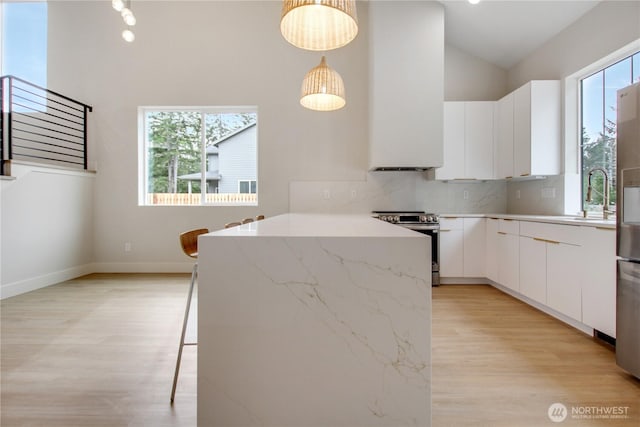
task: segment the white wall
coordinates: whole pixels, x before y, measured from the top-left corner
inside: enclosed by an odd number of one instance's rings
[[[640,1],[603,1],[544,45],[509,70],[508,75],[508,82],[509,92],[531,80],[562,79],[591,64],[626,45],[640,37]]]
[[[446,43],[445,48],[445,101],[496,101],[508,93],[507,86],[507,71],[495,65],[474,56]]]
[[[357,39],[344,48],[326,53],[328,63],[343,76],[347,93],[347,106],[338,112],[320,113],[306,110],[299,105],[299,93],[304,74],[319,63],[321,54],[304,51],[289,45],[279,33],[280,1],[254,2],[149,1],[132,3],[137,19],[135,43],[127,44],[121,38],[122,20],[107,2],[52,2],[49,6],[49,87],[92,104],[90,139],[90,156],[98,165],[96,184],[96,260],[100,271],[170,271],[189,268],[191,262],[182,254],[177,241],[179,232],[194,227],[220,228],[227,222],[258,214],[273,215],[288,211],[289,180],[363,179],[366,172],[368,95],[367,27],[361,26]],[[164,105],[257,105],[259,117],[259,207],[141,207],[137,205],[137,107]],[[366,22],[366,7],[358,9],[360,22]],[[132,252],[123,252],[126,241],[131,243]]]
[[[94,240],[94,190],[95,178],[92,173],[61,171],[49,168],[22,166],[13,163],[11,167],[11,173],[15,180],[0,180],[0,245],[2,249],[0,273],[0,298],[5,298],[92,272]]]

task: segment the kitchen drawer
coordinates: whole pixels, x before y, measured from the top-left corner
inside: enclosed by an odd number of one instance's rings
[[[463,218],[450,216],[446,217],[441,216],[439,221],[441,230],[463,230],[464,224]]]
[[[520,235],[533,238],[542,239],[547,241],[564,243],[573,245],[582,246],[583,244],[583,236],[584,234],[580,226],[563,225],[555,224],[520,221]]]
[[[500,219],[498,231],[502,233],[517,235],[519,234],[519,221],[515,220],[505,219]]]

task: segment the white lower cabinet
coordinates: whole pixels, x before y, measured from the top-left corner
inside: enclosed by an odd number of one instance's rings
[[[463,277],[486,277],[486,259],[484,250],[486,245],[486,220],[483,218],[463,218],[463,232],[464,230],[463,243],[464,247],[463,252]]]
[[[498,283],[506,287],[515,291],[519,291],[519,226],[518,221],[500,219],[498,226],[497,253],[498,257]]]
[[[582,271],[581,266],[582,246],[582,227],[521,221],[520,226],[520,293],[562,314],[580,322],[582,318],[581,299],[581,291]]]
[[[561,243],[547,243],[547,269],[546,273],[547,289],[547,305],[557,311],[576,320],[582,321],[581,292],[582,267],[581,258],[581,247],[573,245]]]
[[[582,322],[587,325],[612,337],[616,337],[616,235],[615,229],[610,229],[594,227],[584,227],[585,239],[581,268],[584,272],[582,286]]]
[[[615,338],[616,334],[616,259],[615,252],[616,234],[614,228],[558,224],[491,218],[465,218],[443,217],[441,221],[440,248],[442,277],[484,277],[556,312],[581,323]]]
[[[520,269],[519,273],[520,287],[520,292],[527,297],[546,305],[547,295],[547,279],[546,275],[547,271],[547,244],[543,241],[530,237],[520,236]]]
[[[463,277],[464,271],[464,224],[462,218],[441,218],[440,223],[440,273],[441,277]]]
[[[486,241],[485,246],[486,268],[486,277],[494,282],[498,282],[498,256],[497,252],[498,248],[498,233],[499,219],[493,218],[487,218],[486,223]]]
[[[485,247],[486,243],[485,218],[462,217],[445,217],[440,219],[440,276],[445,277],[486,277]]]

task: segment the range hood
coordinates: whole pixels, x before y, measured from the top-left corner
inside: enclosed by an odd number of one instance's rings
[[[369,55],[370,59],[369,150],[369,171],[421,171],[443,166],[444,67],[444,7],[440,2],[392,1],[369,2]]]

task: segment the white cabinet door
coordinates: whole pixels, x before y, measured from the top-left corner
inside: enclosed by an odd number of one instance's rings
[[[514,116],[514,98],[512,92],[498,101],[496,110],[497,118],[497,177],[500,179],[513,177],[514,173],[514,128],[513,124]]]
[[[487,218],[486,225],[486,248],[485,252],[486,256],[486,270],[487,278],[497,283],[498,283],[498,240],[498,228],[499,220],[494,218]]]
[[[514,176],[527,176],[531,174],[531,92],[531,84],[527,84],[517,89],[514,93],[514,114],[513,118],[514,134]]]
[[[464,153],[465,164],[464,177],[475,179],[492,179],[494,175],[493,155],[494,113],[494,102],[465,102],[465,142]]]
[[[531,81],[514,91],[513,116],[513,124],[514,144],[513,148],[514,164],[514,176],[519,177],[533,175],[555,175],[561,173],[561,105],[560,82],[553,80],[547,81]]]
[[[441,229],[439,234],[440,238],[440,275],[443,277],[463,277],[464,273],[464,263],[463,259],[464,247],[464,231],[461,229]]]
[[[519,292],[519,236],[502,232],[498,232],[498,283],[506,287]]]
[[[486,239],[486,220],[483,218],[463,218],[464,226],[463,261],[464,277],[486,277],[486,259],[485,255]]]
[[[446,180],[460,178],[465,178],[465,102],[444,102],[444,126],[443,130],[444,148],[444,163],[442,167],[435,170],[435,177],[439,180]]]
[[[582,321],[587,325],[612,337],[616,338],[616,236],[615,229],[608,229],[593,227],[581,227],[585,235],[585,243],[582,249],[584,276],[582,288]]]
[[[582,321],[581,283],[582,281],[583,261],[581,258],[581,247],[562,243],[547,243],[547,305],[557,311],[578,321]]]
[[[547,282],[547,251],[545,242],[534,238],[521,236],[520,239],[520,265],[519,278],[520,292],[524,295],[542,304],[546,304],[547,294],[546,288]]]

